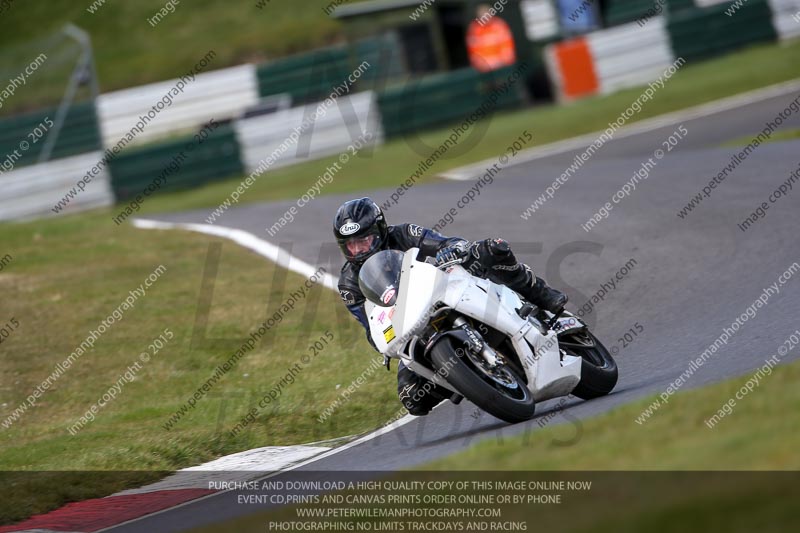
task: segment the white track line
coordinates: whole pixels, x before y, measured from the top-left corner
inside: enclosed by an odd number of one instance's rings
[[[330,447],[317,447],[305,445],[296,446],[270,446],[253,449],[221,457],[215,460],[196,466],[182,469],[162,480],[139,488],[125,490],[111,495],[117,496],[146,493],[165,490],[198,489],[208,489],[210,482],[219,480],[218,472],[226,472],[225,481],[249,481],[262,477],[262,472],[284,471],[289,467],[322,453],[330,451]]]
[[[145,229],[172,230],[187,230],[206,234],[228,239],[265,257],[280,266],[309,278],[318,271],[315,267],[288,253],[277,246],[261,239],[246,231],[238,229],[205,224],[164,222],[152,220],[134,219],[133,224],[136,228]],[[323,283],[325,287],[338,291],[336,279],[330,273],[325,273]]]
[[[800,78],[790,81],[714,101],[694,107],[635,122],[618,130],[613,136],[612,141],[655,130],[689,120],[701,118],[800,90]],[[599,131],[529,149],[521,152],[503,168],[506,168],[550,156],[584,148],[596,140],[605,130]],[[496,156],[486,160],[446,171],[438,174],[442,178],[461,181],[477,178],[484,173],[486,168],[496,162]]]

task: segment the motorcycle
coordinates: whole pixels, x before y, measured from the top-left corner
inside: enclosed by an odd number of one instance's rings
[[[617,365],[609,352],[578,317],[567,311],[555,315],[524,300],[513,290],[472,274],[457,261],[439,265],[431,258],[419,262],[417,247],[404,252],[393,250],[382,251],[369,258],[360,269],[359,285],[367,300],[365,307],[369,319],[370,335],[376,347],[384,356],[387,366],[392,358],[401,360],[410,370],[452,393],[450,400],[457,404],[464,397],[491,415],[510,423],[522,422],[534,416],[536,402],[572,394],[586,400],[609,394],[616,384],[618,377]]]

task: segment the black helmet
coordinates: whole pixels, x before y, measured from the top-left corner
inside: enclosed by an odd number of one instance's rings
[[[374,253],[383,248],[387,240],[388,228],[383,214],[379,206],[368,197],[347,201],[338,209],[333,222],[333,231],[339,245],[346,259],[350,262],[361,264]]]

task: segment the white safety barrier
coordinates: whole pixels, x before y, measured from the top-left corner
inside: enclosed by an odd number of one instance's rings
[[[666,26],[666,19],[662,16],[650,18],[643,27],[635,22],[590,33],[586,36],[589,48],[594,59],[594,65],[600,88],[600,93],[606,94],[622,89],[646,84],[658,78],[675,60]]]
[[[344,151],[358,139],[365,136],[370,140],[363,145],[379,144],[384,141],[380,114],[374,93],[366,91],[337,98],[332,105],[327,106],[324,102],[314,103],[236,121],[233,126],[240,146],[243,163],[249,173],[257,168],[261,160],[275,161],[268,168],[275,168],[323,157]],[[300,133],[297,142],[291,142],[290,137],[297,127]],[[319,115],[314,122],[310,118],[315,114]]]
[[[3,174],[1,181],[4,193],[0,197],[0,220],[24,219],[57,214],[51,209],[74,188],[75,193],[66,207],[59,214],[69,213],[92,208],[112,205],[114,201],[107,166],[88,183],[83,191],[76,189],[76,183],[104,156],[103,152],[97,151],[24,167]]]
[[[775,29],[780,39],[785,40],[800,37],[800,0],[768,0],[773,14],[772,18]]]
[[[156,115],[148,120],[141,132],[134,130],[135,139],[132,143],[137,143],[192,130],[214,118],[217,122],[240,117],[245,109],[257,103],[259,99],[258,85],[255,65],[246,64],[239,66],[198,74],[192,82],[188,77],[183,79],[182,92],[167,98]],[[137,123],[165,98],[178,83],[179,78],[99,95],[97,102],[104,147],[110,147],[126,136]]]
[[[520,7],[527,38],[532,41],[544,40],[555,36],[559,34],[560,30],[558,14],[551,0],[524,0],[520,3]]]
[[[561,42],[550,44],[545,49],[544,57],[550,78],[559,101],[566,101],[598,94],[607,94],[623,89],[644,85],[659,78],[666,69],[676,61],[664,16],[657,16],[647,20],[643,26],[635,22],[596,31]]]

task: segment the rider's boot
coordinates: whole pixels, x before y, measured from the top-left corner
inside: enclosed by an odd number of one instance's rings
[[[547,286],[543,279],[534,276],[535,280],[532,289],[526,297],[533,304],[554,314],[558,314],[561,312],[568,301],[568,296],[562,292]]]
[[[533,275],[532,271],[526,267],[528,278],[525,283],[517,287],[511,287],[531,303],[542,309],[546,310],[554,314],[558,314],[561,312],[568,301],[568,296],[564,293],[550,287],[540,278]]]

